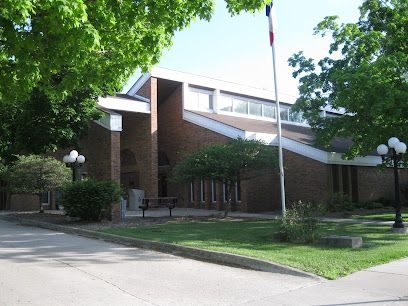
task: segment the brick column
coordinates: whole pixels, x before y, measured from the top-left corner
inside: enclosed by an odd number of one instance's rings
[[[110,145],[111,153],[111,169],[110,173],[111,177],[110,179],[119,183],[120,185],[120,178],[121,174],[120,165],[120,132],[112,131],[111,134],[111,147]],[[114,221],[119,221],[120,219],[120,202],[115,202],[117,203],[112,203],[111,216],[111,220]]]
[[[210,180],[206,180],[204,181],[205,187],[205,209],[211,209],[212,207],[212,181]]]
[[[158,116],[157,93],[157,78],[150,78],[151,85],[150,100],[150,108],[151,112],[150,121],[150,154],[151,152],[149,167],[151,169],[150,178],[150,188],[149,193],[151,197],[158,197]]]

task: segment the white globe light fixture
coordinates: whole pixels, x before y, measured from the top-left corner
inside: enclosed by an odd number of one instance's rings
[[[85,162],[85,157],[83,155],[79,155],[77,158],[77,162],[80,164],[81,164]]]
[[[398,173],[398,162],[402,160],[402,155],[406,153],[407,147],[405,143],[399,141],[399,139],[395,137],[391,137],[388,141],[388,145],[382,144],[377,147],[377,152],[381,157],[383,161],[391,161],[393,162],[395,189],[395,202],[396,212],[395,221],[392,228],[400,229],[405,227],[403,221],[401,214],[401,205],[400,203]],[[391,148],[392,154],[388,156],[386,156]]]
[[[72,150],[69,155],[74,157],[76,159],[78,156],[79,155],[78,151],[74,150]]]
[[[68,162],[69,164],[69,159],[68,161],[69,157],[70,156],[66,155],[63,157],[63,162],[67,164]]]
[[[407,147],[405,143],[401,142],[400,142],[396,144],[394,148],[397,154],[402,154],[406,153]]]
[[[75,163],[76,159],[77,158],[72,155],[68,155],[67,159],[68,163]]]
[[[388,141],[388,146],[391,148],[395,148],[395,145],[399,143],[400,142],[398,138],[394,137],[391,137]]]
[[[389,150],[388,146],[384,145],[386,144],[382,144],[377,147],[377,151],[380,156],[386,155],[387,154]]]
[[[80,181],[81,179],[81,167],[84,162],[85,162],[85,158],[83,155],[79,155],[78,151],[74,150],[72,150],[69,155],[65,155],[63,158],[63,161],[67,166],[72,168],[73,172],[73,181]]]

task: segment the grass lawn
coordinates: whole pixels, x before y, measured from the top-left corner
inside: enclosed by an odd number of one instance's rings
[[[376,213],[363,215],[354,215],[349,217],[349,218],[354,219],[371,220],[390,221],[394,221],[396,213],[394,208],[380,213]],[[403,209],[402,208],[401,213],[403,219],[408,221],[408,209]]]
[[[271,261],[303,270],[331,279],[335,279],[360,270],[408,256],[408,235],[402,235],[386,233],[390,228],[382,226],[371,226],[356,224],[322,223],[322,233],[326,235],[363,236],[363,247],[357,249],[341,248],[319,245],[306,245],[286,243],[272,242],[273,233],[279,230],[280,220],[264,221],[217,221],[193,222],[177,222],[160,225],[113,229],[102,231],[128,237],[165,242],[205,249],[242,255]]]

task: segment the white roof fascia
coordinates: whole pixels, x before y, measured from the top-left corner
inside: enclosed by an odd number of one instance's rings
[[[127,95],[134,96],[140,89],[149,79],[151,77],[151,73],[147,73],[143,75],[142,75],[130,89],[128,90]]]
[[[98,120],[94,120],[94,122],[111,131],[122,131],[122,115],[116,114],[118,115],[109,114],[104,112],[104,116],[100,119]]]
[[[341,153],[323,151],[312,146],[295,141],[286,137],[282,137],[282,147],[287,150],[320,162],[327,164],[352,165],[361,166],[368,166],[372,167],[381,164],[381,158],[377,156],[357,157],[352,160],[344,160]],[[183,113],[183,119],[190,122],[228,137],[233,138],[240,137],[246,139],[262,140],[271,146],[278,146],[277,134],[271,134],[246,131],[230,126],[209,118],[185,110]]]
[[[99,105],[104,107],[108,109],[126,111],[130,112],[145,113],[150,113],[150,103],[146,102],[120,98],[116,97],[107,97],[105,98],[99,97],[98,102]]]
[[[251,96],[272,101],[275,101],[275,93],[271,91],[230,82],[220,80],[212,78],[200,76],[158,67],[153,67],[148,77],[152,77],[165,79],[183,83],[186,83],[199,86],[230,92],[246,96]],[[294,104],[296,97],[284,94],[280,94],[280,101],[283,103]],[[132,88],[127,94],[132,95]],[[140,86],[135,92],[142,87]],[[134,86],[139,82],[140,78],[137,83]]]

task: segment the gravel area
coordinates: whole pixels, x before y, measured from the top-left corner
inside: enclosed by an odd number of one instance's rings
[[[170,222],[202,221],[215,220],[219,220],[238,221],[251,219],[252,220],[260,220],[262,219],[248,218],[229,217],[225,219],[220,216],[208,216],[204,217],[200,216],[168,217],[150,217],[146,216],[145,218],[139,217],[127,217],[117,222],[115,222],[104,220],[100,222],[74,221],[71,220],[65,215],[54,213],[23,212],[22,212],[11,214],[11,215],[16,217],[34,220],[56,224],[92,230],[115,228],[133,227],[140,226],[145,226],[163,224]],[[354,215],[354,216],[377,213],[384,212],[384,209],[378,209],[376,210],[360,210],[352,212],[346,212],[330,213],[324,216],[326,217],[335,218],[343,218]]]
[[[115,222],[104,220],[100,222],[74,221],[71,220],[65,215],[49,213],[28,212],[11,214],[13,216],[21,218],[39,221],[85,229],[94,230],[116,228],[120,228],[164,224],[170,222],[204,221],[213,220],[219,220],[240,221],[244,218],[235,218],[229,217],[225,219],[218,217],[205,217],[195,216],[173,217],[127,217],[117,222]]]

